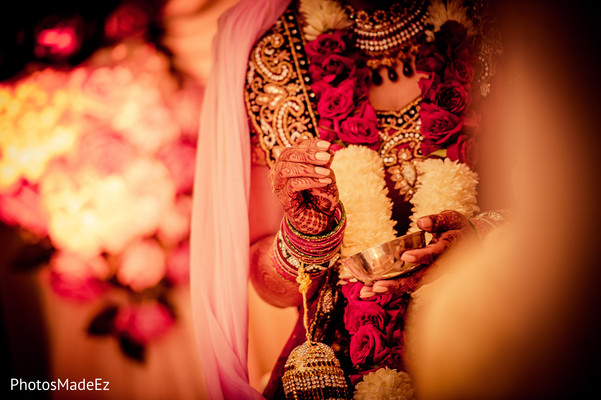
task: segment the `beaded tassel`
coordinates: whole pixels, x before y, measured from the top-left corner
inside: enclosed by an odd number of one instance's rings
[[[306,295],[311,282],[310,276],[305,272],[303,263],[298,269],[297,283],[299,283],[299,290],[303,299],[303,318],[306,334],[306,342],[292,350],[285,365],[285,371],[282,379],[285,395],[288,400],[315,400],[320,399],[347,400],[349,396],[346,380],[338,359],[332,349],[325,344],[313,341],[309,332],[307,299]]]

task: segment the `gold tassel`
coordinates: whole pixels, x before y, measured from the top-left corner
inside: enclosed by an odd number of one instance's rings
[[[308,318],[307,293],[312,280],[305,270],[302,262],[298,271],[297,281],[303,300],[303,320],[307,338],[306,342],[292,350],[285,365],[285,371],[282,379],[285,395],[288,400],[314,400],[321,399],[344,400],[348,399],[348,391],[345,377],[339,362],[333,350],[325,344],[313,341],[309,332]]]

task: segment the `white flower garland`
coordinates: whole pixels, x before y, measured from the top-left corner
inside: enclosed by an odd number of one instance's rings
[[[351,145],[336,152],[331,167],[336,177],[340,200],[344,204],[347,216],[347,223],[340,256],[347,257],[371,247],[394,239],[396,234],[392,217],[392,203],[388,196],[383,163],[378,153],[364,146]],[[478,212],[477,199],[478,175],[466,165],[449,159],[428,159],[418,164],[418,182],[417,189],[410,202],[413,206],[409,232],[417,231],[416,220],[422,216],[438,213],[447,209],[455,210],[468,217]],[[414,391],[410,376],[404,372],[398,372],[385,367],[366,375],[363,381],[356,385],[354,399],[359,400],[392,399],[414,399]],[[337,1],[301,0],[300,9],[306,20],[304,34],[308,41],[314,40],[319,34],[332,30],[349,28],[352,24]],[[441,0],[435,0],[429,9],[429,21],[437,31],[445,21],[452,19],[465,25],[469,34],[475,34],[475,28],[466,16],[466,9],[453,0],[446,5]],[[340,278],[352,277],[348,271],[341,269]]]
[[[408,373],[402,372],[397,372],[397,370],[385,367],[377,370],[366,375],[363,380],[356,385],[354,396],[354,400],[414,400],[415,394],[412,381]]]
[[[428,159],[418,164],[418,180],[417,189],[410,202],[413,206],[411,219],[412,221],[408,232],[414,232],[419,230],[416,225],[417,219],[423,216],[439,213],[445,210],[456,210],[468,218],[479,212],[477,201],[478,174],[470,169],[466,164],[448,159]]]
[[[364,146],[351,145],[336,152],[332,162],[331,167],[334,172],[339,192],[339,197],[345,208],[347,219],[347,224],[341,250],[341,257],[347,257],[371,247],[394,239],[396,235],[394,228],[395,223],[392,219],[392,201],[387,197],[388,192],[384,178],[385,173],[382,160],[377,152]]]

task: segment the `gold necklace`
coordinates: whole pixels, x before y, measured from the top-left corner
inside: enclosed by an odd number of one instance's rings
[[[394,68],[400,60],[403,65],[403,75],[410,77],[414,72],[411,63],[413,56],[417,49],[416,42],[417,37],[423,32],[426,26],[427,10],[427,3],[418,1],[410,2],[406,6],[398,3],[393,4],[388,10],[378,10],[371,14],[363,10],[356,11],[352,6],[346,4],[345,9],[353,24],[356,45],[368,58],[367,65],[372,71],[372,81],[377,85],[383,83],[378,71],[382,68],[387,68],[390,81],[395,81],[399,78]]]

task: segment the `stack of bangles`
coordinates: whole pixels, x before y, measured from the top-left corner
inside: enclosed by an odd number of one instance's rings
[[[303,265],[305,272],[313,276],[317,276],[326,272],[328,268],[337,261],[342,243],[346,222],[346,217],[343,206],[340,202],[335,212],[336,226],[330,231],[321,235],[307,235],[294,228],[286,216],[284,217],[276,237],[272,255],[272,259],[275,270],[280,276],[289,281],[296,282],[299,267]]]

